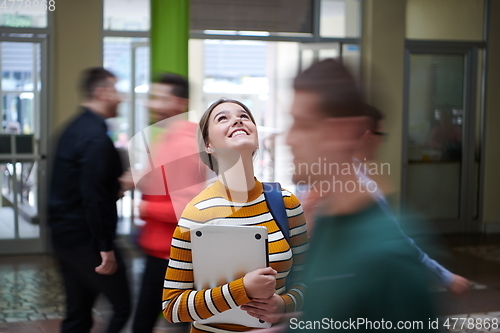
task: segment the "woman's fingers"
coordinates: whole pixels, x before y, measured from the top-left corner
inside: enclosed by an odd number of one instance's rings
[[[262,308],[258,307],[253,304],[249,303],[246,304],[241,306],[241,309],[248,312],[248,311],[252,311],[254,309],[258,309],[265,310]]]
[[[279,322],[283,315],[279,314],[272,314],[266,311],[265,311],[258,309],[254,309],[246,312],[251,316],[259,319],[269,323],[274,323]]]

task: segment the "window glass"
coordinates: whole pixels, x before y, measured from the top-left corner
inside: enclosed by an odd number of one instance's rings
[[[360,36],[359,28],[360,24],[360,5],[359,0],[321,0],[320,29],[320,33],[321,37],[346,38],[356,38]]]
[[[408,160],[408,201],[427,217],[435,219],[459,219],[460,207],[460,196],[462,157],[462,135],[464,124],[464,95],[465,59],[462,54],[452,55],[430,54],[412,54],[410,61],[410,73],[408,127],[409,131]]]
[[[40,77],[40,43],[10,42],[0,42],[0,54],[2,74],[1,82],[2,92],[1,111],[2,131],[14,134],[38,134],[37,124],[39,115],[36,111],[39,103],[39,94],[41,86]]]
[[[104,0],[104,15],[103,26],[105,30],[116,30],[139,31],[148,31],[150,28],[150,0]]]
[[[218,0],[190,0],[190,19],[191,29],[196,30],[218,30],[247,32],[250,34],[257,32],[284,33],[312,33],[312,17],[313,0],[240,0],[236,1]]]
[[[0,26],[8,27],[27,28],[47,28],[47,8],[49,1],[36,0],[28,1],[24,1],[0,0]]]

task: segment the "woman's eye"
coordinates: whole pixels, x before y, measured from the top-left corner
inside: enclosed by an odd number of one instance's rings
[[[243,113],[240,117],[242,118],[249,119],[248,115],[244,114]]]
[[[220,116],[217,120],[219,122],[222,120],[224,120],[228,118],[225,116]]]

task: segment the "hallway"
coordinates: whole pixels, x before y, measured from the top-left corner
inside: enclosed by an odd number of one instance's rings
[[[48,255],[32,255],[28,256],[0,256],[0,333],[48,333],[57,332],[64,312],[64,296],[60,279],[54,259]],[[500,236],[465,236],[447,236],[444,241],[452,251],[453,256],[452,271],[473,281],[473,288],[465,295],[458,298],[442,288],[437,288],[435,292],[440,315],[452,318],[495,318],[500,322],[500,244]],[[128,266],[132,282],[133,294],[137,294],[143,263],[141,256],[134,250],[128,250]],[[110,311],[106,300],[101,298],[94,309],[95,327],[93,331],[98,333]],[[181,328],[168,324],[165,320],[159,319],[155,333],[166,332],[182,332]],[[453,332],[500,332],[500,329],[492,330],[478,329],[473,330],[459,329],[463,321],[458,321]],[[129,327],[125,332],[130,332]]]

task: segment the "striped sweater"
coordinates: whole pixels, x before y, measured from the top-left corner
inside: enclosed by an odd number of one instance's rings
[[[204,223],[216,219],[225,218],[227,224],[236,225],[266,226],[268,230],[269,250],[269,262],[271,267],[277,271],[276,291],[284,300],[287,312],[300,311],[303,300],[304,286],[298,283],[308,247],[308,240],[305,221],[301,205],[295,196],[286,190],[282,190],[290,231],[290,245],[286,240],[272,216],[265,201],[262,184],[257,181],[255,186],[248,194],[248,199],[244,202],[231,202],[226,188],[219,180],[194,198],[186,207],[174,233],[171,248],[171,255],[164,283],[163,302],[163,312],[166,319],[171,322],[194,322],[192,332],[212,332],[217,333],[246,331],[252,329],[244,326],[225,324],[203,324],[196,322],[229,309],[243,305],[251,301],[247,295],[241,278],[216,288],[198,291],[194,291],[193,271],[189,228],[194,223]],[[285,290],[286,279],[291,279],[289,290]]]

